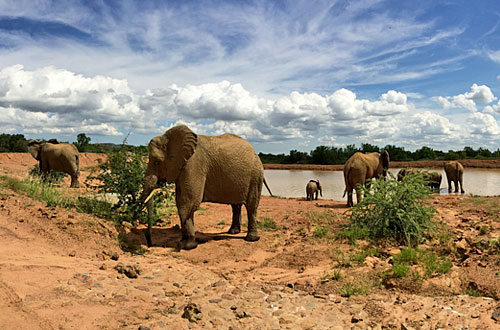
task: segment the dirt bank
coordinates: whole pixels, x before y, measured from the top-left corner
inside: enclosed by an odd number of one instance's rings
[[[343,165],[324,165],[302,164],[264,164],[264,169],[274,169],[297,170],[327,171],[336,171],[343,170]],[[446,161],[418,161],[408,162],[390,161],[390,168],[404,168],[408,167],[427,168],[443,168]],[[460,161],[465,167],[484,168],[500,168],[500,159],[494,160],[465,159]]]

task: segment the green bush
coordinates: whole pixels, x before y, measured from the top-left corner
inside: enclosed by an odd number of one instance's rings
[[[431,191],[426,185],[422,175],[405,176],[402,181],[395,180],[393,175],[389,173],[389,180],[371,180],[366,187],[361,187],[364,196],[363,200],[354,207],[350,215],[350,228],[356,227],[367,231],[370,239],[382,239],[393,238],[397,243],[415,247],[420,243],[425,233],[433,227],[432,218],[435,212],[434,208],[427,200]]]
[[[121,221],[130,221],[138,220],[142,223],[148,223],[147,213],[143,211],[143,206],[140,200],[145,172],[147,167],[146,158],[146,154],[140,149],[128,149],[124,142],[122,146],[107,153],[107,160],[99,164],[86,179],[86,184],[100,193],[107,194],[116,197],[117,201],[113,207],[121,216]],[[165,188],[161,194],[157,194],[153,197],[155,214],[153,219],[157,219],[161,200],[168,194]],[[91,184],[95,181],[100,182],[96,185]],[[89,205],[93,207],[98,205]]]
[[[53,171],[54,170],[49,170],[47,177],[46,176],[45,181],[49,183],[58,184],[62,182],[64,178],[67,174],[63,172]],[[34,167],[29,170],[29,175],[33,178],[38,179],[42,179],[42,173],[40,169],[39,163],[36,163]]]

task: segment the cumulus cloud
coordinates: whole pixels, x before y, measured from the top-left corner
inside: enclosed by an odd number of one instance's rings
[[[500,114],[500,101],[496,104],[486,106],[483,110],[483,113],[487,113],[492,115],[496,114]]]
[[[477,111],[476,102],[489,103],[493,102],[497,99],[494,95],[489,87],[485,85],[478,86],[475,82],[471,87],[471,91],[451,97],[443,97],[441,96],[437,97],[437,102],[441,107],[446,109],[451,108],[460,108],[467,109],[473,111]]]
[[[471,134],[475,135],[479,135],[483,137],[486,136],[493,138],[497,138],[500,134],[500,127],[495,119],[492,115],[485,113],[481,113],[472,113],[469,117],[469,129]]]
[[[15,112],[13,124],[17,124],[23,127],[29,123],[32,127],[39,126],[43,123],[43,127],[36,128],[35,132],[60,133],[73,133],[81,128],[86,130],[90,133],[105,135],[121,135],[118,128],[121,125],[134,126],[134,122],[145,122],[144,112],[139,109],[137,102],[137,97],[128,86],[127,81],[103,76],[85,77],[66,70],[60,69],[50,66],[30,71],[24,70],[23,65],[15,65],[0,70],[0,107]],[[40,118],[39,114],[43,114],[44,118]]]

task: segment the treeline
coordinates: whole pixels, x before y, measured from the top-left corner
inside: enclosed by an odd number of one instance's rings
[[[348,145],[345,147],[319,146],[308,153],[295,150],[291,150],[288,155],[284,154],[258,153],[263,163],[272,164],[307,164],[330,165],[340,165],[345,163],[348,158],[356,152],[380,152],[385,149],[389,152],[391,161],[440,160],[479,159],[500,159],[500,148],[493,152],[483,148],[474,149],[470,147],[464,147],[463,150],[456,151],[450,150],[446,152],[435,150],[429,147],[425,146],[413,152],[405,150],[403,147],[398,147],[394,145],[388,145],[383,148],[366,143],[362,143],[360,149],[354,145]]]
[[[82,133],[77,135],[77,141],[73,142],[80,152],[101,153],[106,153],[111,151],[114,149],[122,146],[121,144],[105,143],[99,143],[91,144],[91,138]],[[23,134],[0,134],[0,152],[29,152],[27,147],[28,141]],[[141,154],[147,155],[147,146],[139,146],[125,145],[125,148],[131,151],[137,150]],[[42,138],[40,141],[45,142]],[[65,142],[64,140],[59,142]]]
[[[461,150],[456,151],[450,150],[446,152],[432,149],[432,148],[425,146],[413,152],[405,150],[403,147],[398,147],[394,145],[388,145],[383,148],[373,145],[364,142],[359,148],[352,144],[345,147],[319,146],[309,152],[303,152],[296,150],[291,150],[288,155],[284,154],[258,153],[263,163],[274,164],[310,164],[329,165],[344,164],[349,157],[356,152],[380,152],[385,149],[389,152],[391,161],[441,160],[478,159],[500,159],[500,148],[493,152],[484,148],[473,149],[472,147],[465,147]],[[77,141],[73,142],[81,152],[105,153],[122,146],[121,144],[105,143],[91,143],[91,138],[84,133],[80,133],[77,137]],[[27,146],[28,140],[21,134],[0,134],[0,152],[27,152]],[[147,155],[148,151],[146,146],[139,146],[125,145],[125,147],[131,151],[137,151],[141,154]]]

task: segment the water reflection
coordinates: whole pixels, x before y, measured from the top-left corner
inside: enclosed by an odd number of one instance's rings
[[[273,194],[282,197],[306,197],[305,186],[310,179],[319,179],[323,189],[323,199],[327,199],[341,201],[347,199],[342,197],[345,187],[343,175],[343,171],[316,171],[294,170],[265,170],[265,178]],[[488,169],[466,168],[464,172],[464,177],[463,181],[466,194],[471,194],[484,196],[500,194],[500,169]],[[445,173],[443,169],[421,169],[439,172],[443,177],[440,194],[448,194],[448,187]],[[390,171],[395,177],[400,168],[391,168]],[[266,189],[263,189],[263,195],[269,195]],[[453,184],[452,189],[455,189]]]

